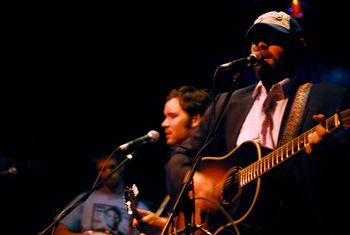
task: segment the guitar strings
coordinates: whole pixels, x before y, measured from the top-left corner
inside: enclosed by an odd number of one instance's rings
[[[224,189],[230,188],[233,185],[239,183],[239,187],[242,187],[263,174],[280,163],[290,158],[290,157],[303,150],[308,143],[307,136],[316,130],[316,126],[315,126],[302,134],[291,141],[285,144],[279,148],[255,162],[249,165],[243,169],[232,176],[227,177],[224,182]],[[335,115],[325,120],[323,124],[328,130],[333,131],[339,127],[337,121]],[[342,112],[340,114],[345,116],[350,114],[350,109]]]

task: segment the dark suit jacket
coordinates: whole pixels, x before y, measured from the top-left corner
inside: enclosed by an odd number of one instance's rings
[[[344,217],[342,217],[344,207],[349,205],[345,186],[349,177],[346,172],[349,161],[349,130],[341,128],[326,138],[316,147],[311,155],[307,155],[303,152],[294,156],[268,173],[266,177],[262,177],[262,182],[269,182],[262,186],[258,201],[262,206],[254,206],[255,210],[243,222],[241,234],[335,234],[346,226]],[[215,105],[208,109],[197,132],[181,145],[172,147],[172,155],[166,166],[167,178],[167,184],[170,195],[175,198],[182,185],[182,179],[185,172],[191,169],[194,157],[203,145],[225,100],[227,92],[217,96]],[[221,121],[210,143],[200,155],[205,156],[223,156],[236,147],[236,141],[241,127],[253,103],[252,94],[255,84],[235,91],[230,98]],[[322,113],[328,117],[340,111],[350,108],[350,95],[349,90],[332,84],[321,83],[312,85],[298,133],[299,135],[319,124],[312,119],[312,115]],[[290,109],[295,93],[296,87],[290,97],[282,123],[280,134],[280,140],[286,127]]]

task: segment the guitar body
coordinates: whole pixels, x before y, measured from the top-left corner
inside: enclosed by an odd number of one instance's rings
[[[245,219],[255,204],[260,188],[260,178],[241,188],[239,183],[239,179],[237,179],[237,175],[241,169],[262,158],[262,148],[255,142],[249,140],[222,157],[204,157],[198,171],[213,180],[211,184],[213,188],[215,196],[209,199],[214,200],[226,209],[230,213],[231,217],[235,223],[238,223]],[[199,185],[196,191],[201,191],[200,186]],[[244,198],[244,200],[240,199]]]
[[[205,230],[212,233],[220,231],[220,234],[240,234],[240,223],[245,220],[254,208],[260,192],[261,184],[260,177],[241,188],[238,176],[241,169],[262,158],[263,154],[270,151],[260,146],[255,141],[247,141],[234,149],[224,156],[220,157],[203,157],[198,169],[193,180],[193,192],[190,192],[189,198],[195,197],[194,204],[184,203],[186,209],[179,213],[176,219],[176,226],[178,233],[185,229],[185,224],[193,223],[198,227],[191,231],[198,235],[206,234]],[[191,210],[191,205],[194,212],[189,219],[186,210]]]

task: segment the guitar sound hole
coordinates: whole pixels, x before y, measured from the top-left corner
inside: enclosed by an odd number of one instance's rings
[[[239,186],[239,182],[237,182],[235,172],[237,171],[232,171],[226,178],[224,183],[222,196],[223,198],[223,203],[228,204],[232,202],[237,195],[238,194]]]

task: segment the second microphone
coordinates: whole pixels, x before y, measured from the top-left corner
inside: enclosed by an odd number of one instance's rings
[[[152,142],[156,142],[159,138],[160,134],[156,131],[155,130],[151,130],[145,135],[134,140],[130,141],[129,142],[119,146],[119,149],[123,151],[123,150],[127,150],[127,149],[136,147],[142,145],[146,143]]]

